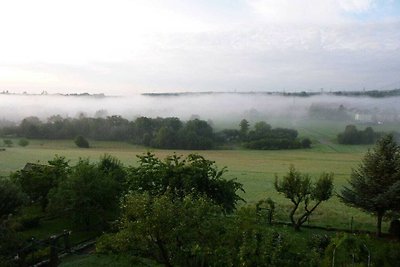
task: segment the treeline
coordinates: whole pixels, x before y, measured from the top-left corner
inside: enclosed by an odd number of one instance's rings
[[[309,138],[299,139],[297,131],[293,129],[281,128],[272,128],[270,125],[263,121],[255,123],[253,129],[250,129],[250,123],[244,119],[239,124],[240,128],[239,130],[231,129],[227,129],[220,132],[218,137],[228,143],[242,142],[243,146],[250,149],[270,150],[289,149],[310,148],[311,142]]]
[[[132,142],[135,144],[159,148],[174,149],[211,149],[215,146],[213,128],[205,121],[196,119],[183,122],[177,118],[154,118],[140,117],[133,121],[130,121],[120,116],[109,116],[105,118],[91,118],[82,116],[78,118],[63,118],[60,116],[52,116],[45,123],[36,117],[29,117],[24,119],[19,126],[11,127],[6,127],[2,129],[2,134],[6,136],[11,135],[33,139],[73,139],[77,136],[84,136],[90,139],[96,140],[123,141]]]
[[[295,129],[277,128],[273,129],[267,122],[257,122],[251,130],[248,120],[241,120],[240,129],[228,129],[215,133],[209,122],[199,119],[195,119],[184,122],[175,117],[159,118],[140,117],[130,121],[120,116],[109,116],[105,118],[93,118],[82,116],[78,118],[64,118],[57,115],[50,117],[45,123],[36,117],[27,117],[17,126],[4,127],[0,130],[0,134],[4,136],[14,136],[35,139],[73,139],[79,136],[95,140],[122,141],[131,142],[135,144],[157,148],[172,149],[186,149],[190,150],[209,149],[229,144],[240,145],[250,149],[286,149],[309,148],[311,143],[308,138],[302,140],[298,139],[298,133]]]
[[[337,139],[339,144],[374,144],[382,135],[383,134],[379,132],[375,132],[371,127],[368,127],[363,130],[358,130],[356,126],[354,125],[347,125],[345,128],[344,132],[338,134]]]
[[[309,109],[308,112],[310,118],[324,120],[344,121],[353,119],[352,118],[345,107],[342,105],[336,108],[337,107],[330,107],[318,104],[312,104]]]

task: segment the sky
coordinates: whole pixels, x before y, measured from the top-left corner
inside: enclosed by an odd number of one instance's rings
[[[221,91],[295,91],[378,90],[400,88],[400,0],[184,0],[12,0],[0,0],[0,91],[39,93],[43,91],[50,93],[104,93],[110,95],[128,95],[147,92]]]

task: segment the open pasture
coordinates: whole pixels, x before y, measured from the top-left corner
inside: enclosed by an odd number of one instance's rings
[[[225,175],[226,178],[237,178],[239,182],[243,183],[246,192],[241,195],[249,204],[254,203],[263,198],[270,197],[278,203],[277,214],[279,219],[287,219],[287,209],[290,205],[289,201],[276,193],[273,184],[276,176],[281,177],[287,172],[290,165],[294,165],[299,171],[310,174],[314,179],[323,172],[333,172],[335,176],[335,190],[339,191],[342,186],[346,184],[346,180],[349,176],[352,168],[356,167],[367,150],[369,146],[348,146],[331,143],[323,144],[315,144],[312,149],[296,150],[263,151],[251,150],[224,150],[190,151],[150,150],[162,158],[175,153],[179,155],[186,155],[190,153],[197,153],[202,155],[206,158],[215,161],[219,168],[226,166],[228,171]],[[119,142],[112,142],[90,141],[92,148],[88,149],[77,148],[72,141],[68,140],[61,141],[31,140],[30,145],[26,147],[12,147],[0,152],[0,175],[6,176],[11,172],[22,168],[28,162],[38,162],[45,163],[56,155],[64,156],[73,163],[80,158],[89,158],[94,161],[98,160],[103,154],[109,154],[118,158],[127,166],[135,166],[137,162],[136,155],[146,153],[150,149]],[[312,217],[310,223],[337,227],[348,228],[352,217],[354,218],[354,227],[360,229],[374,229],[374,220],[371,216],[357,210],[347,207],[338,201],[337,197],[334,198],[320,206]]]

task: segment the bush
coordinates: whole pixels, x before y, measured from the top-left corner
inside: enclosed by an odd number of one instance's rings
[[[4,139],[3,141],[4,145],[8,147],[12,147],[13,143],[13,141],[9,139]]]
[[[306,138],[302,139],[301,143],[303,148],[309,148],[311,147],[311,143],[312,143],[310,139],[309,138]]]
[[[29,145],[29,141],[26,139],[20,139],[18,143],[19,146],[24,147]]]
[[[77,146],[81,148],[89,148],[89,142],[82,136],[80,135],[76,137],[74,141]]]
[[[29,229],[34,228],[39,226],[40,222],[40,216],[32,215],[25,215],[18,219],[21,224],[23,229]]]

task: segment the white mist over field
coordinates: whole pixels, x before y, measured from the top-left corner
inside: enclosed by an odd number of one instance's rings
[[[256,93],[252,94],[228,93],[215,93],[211,94],[191,94],[160,96],[137,95],[122,97],[67,96],[57,95],[0,95],[0,120],[7,121],[20,122],[24,117],[36,116],[44,121],[52,115],[60,115],[64,117],[76,117],[82,114],[89,117],[118,115],[131,120],[139,116],[156,117],[177,117],[186,120],[196,115],[205,120],[235,120],[248,117],[264,119],[275,117],[288,118],[305,118],[311,105],[317,105],[335,109],[342,105],[348,109],[376,112],[389,112],[393,114],[400,114],[399,97],[381,98],[359,97],[350,97],[327,95],[321,95],[305,97],[271,95]]]

